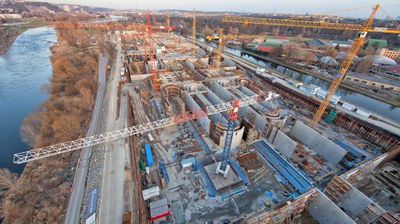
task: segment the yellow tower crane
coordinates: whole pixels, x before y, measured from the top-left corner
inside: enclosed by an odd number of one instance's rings
[[[334,80],[330,86],[328,91],[324,99],[321,103],[314,116],[310,125],[314,129],[325,112],[331,98],[339,86],[354,58],[362,45],[364,44],[365,38],[368,32],[379,32],[396,34],[400,34],[400,30],[398,27],[394,28],[378,27],[371,28],[372,23],[377,11],[381,6],[378,4],[373,6],[373,11],[366,21],[364,25],[358,24],[339,23],[335,23],[320,21],[305,20],[285,19],[255,18],[227,15],[222,18],[222,22],[236,23],[240,23],[245,25],[252,24],[278,26],[288,26],[314,28],[344,30],[359,31],[355,40],[350,48],[349,48]]]
[[[193,54],[195,54],[196,48],[196,17],[195,8],[193,11],[193,38],[192,36],[193,40]]]

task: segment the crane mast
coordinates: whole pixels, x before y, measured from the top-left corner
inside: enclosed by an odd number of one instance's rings
[[[315,128],[325,112],[325,111],[329,104],[331,98],[334,94],[339,86],[342,80],[345,76],[349,67],[350,67],[352,62],[360,48],[364,44],[365,38],[371,26],[376,13],[380,6],[378,3],[374,8],[374,9],[370,16],[367,20],[362,28],[358,33],[356,38],[352,45],[347,52],[343,61],[336,76],[336,79],[334,79],[329,88],[328,91],[316,112],[310,124],[311,128]]]
[[[233,102],[225,102],[217,105],[209,106],[204,109],[201,109],[192,113],[188,112],[176,116],[150,122],[126,128],[83,138],[67,142],[61,143],[32,150],[15,154],[14,156],[13,163],[20,164],[52,156],[72,151],[81,149],[85,147],[93,146],[111,141],[154,130],[185,122],[205,116],[211,115],[234,109],[234,106]],[[276,98],[278,95],[270,92],[264,96],[264,94],[254,95],[250,97],[241,98],[238,102],[240,107],[242,107],[269,100]]]
[[[223,30],[221,27],[219,30],[219,34],[218,47],[217,54],[216,69],[217,75],[220,75],[220,67],[221,55],[222,39]]]
[[[170,13],[168,9],[167,11],[167,28],[168,36],[170,39]]]
[[[228,121],[227,129],[225,137],[223,152],[222,156],[222,160],[218,165],[216,170],[216,174],[217,173],[223,174],[225,178],[226,177],[230,168],[229,163],[228,165],[230,154],[231,148],[234,132],[234,130],[236,126],[236,121],[238,117],[239,107],[240,109],[239,100],[236,100],[232,102],[232,106],[233,108],[230,113]]]
[[[149,12],[147,16],[148,27],[147,27],[149,43],[150,52],[151,64],[152,77],[153,81],[153,86],[154,94],[156,95],[158,94],[160,89],[159,90],[158,80],[155,61],[154,52],[153,42],[152,38],[152,34],[151,17],[151,13]]]
[[[192,30],[193,34],[192,33],[193,37],[192,36],[193,40],[192,40],[193,42],[193,46],[192,53],[195,54],[196,52],[196,17],[195,8],[193,11],[193,32]]]

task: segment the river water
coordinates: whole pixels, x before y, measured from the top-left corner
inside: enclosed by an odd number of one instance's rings
[[[381,115],[390,119],[394,121],[400,122],[400,108],[380,101],[370,97],[361,94],[354,91],[339,87],[334,95],[342,96],[340,98],[349,103],[362,108],[366,109],[368,111]],[[281,66],[273,67],[270,62],[260,59],[254,57],[245,53],[243,53],[239,50],[237,50],[225,47],[224,50],[241,57],[249,60],[263,66],[275,69],[279,72],[283,73],[289,77],[293,78],[302,82],[306,84],[313,84],[317,85],[321,87],[321,89],[327,90],[329,88],[330,82],[323,80],[313,76],[296,72],[289,69],[285,69]],[[199,41],[205,42],[205,40],[200,37]],[[216,43],[212,42],[211,45],[217,47]]]
[[[27,30],[18,37],[8,51],[4,54],[0,56],[0,143],[1,145],[0,168],[8,168],[14,172],[22,172],[24,166],[13,164],[13,154],[19,152],[29,150],[29,147],[21,141],[19,129],[24,117],[34,111],[36,106],[47,99],[47,94],[42,91],[42,86],[48,82],[52,75],[52,66],[49,58],[51,53],[49,48],[57,41],[54,28],[41,27]]]

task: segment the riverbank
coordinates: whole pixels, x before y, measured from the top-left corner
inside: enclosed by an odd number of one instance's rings
[[[7,52],[8,50],[12,45],[18,36],[25,31],[27,30],[25,29],[21,30],[18,34],[11,36],[13,37],[8,38],[5,42],[7,43],[2,44],[2,48],[0,48],[0,56]],[[2,40],[1,42],[3,42]]]
[[[41,105],[40,109],[25,119],[22,125],[34,133],[23,135],[24,140],[33,144],[35,148],[75,139],[85,135],[90,120],[92,107],[97,89],[98,58],[99,52],[98,48],[87,49],[69,45],[69,43],[76,43],[80,33],[73,33],[69,36],[63,36],[62,40],[58,39],[56,44],[52,47],[50,60],[52,64],[53,74],[51,81],[47,88],[50,94],[49,99]],[[22,173],[17,185],[9,190],[6,195],[5,204],[3,204],[5,218],[4,223],[61,223],[71,190],[74,172],[72,168],[76,166],[79,151],[72,153],[67,153],[60,155],[56,158],[46,158],[28,163]],[[88,40],[94,36],[88,32],[83,35]],[[62,36],[58,30],[58,37]]]
[[[318,78],[328,82],[332,82],[332,79],[321,74],[300,68],[299,67],[284,63],[281,61],[272,58],[259,55],[249,51],[243,50],[241,50],[242,52],[257,58],[286,67],[290,69],[301,73],[310,75]],[[381,101],[392,105],[398,107],[400,107],[400,101],[399,101],[395,99],[389,99],[371,91],[366,90],[365,88],[361,88],[357,86],[343,82],[339,85],[346,89],[354,91],[364,95]]]
[[[47,26],[48,22],[43,19],[37,18],[33,19],[25,19],[21,21],[23,22],[16,23],[0,24],[2,25],[1,29],[2,31],[0,34],[0,43],[2,46],[0,49],[0,55],[2,55],[7,52],[10,47],[14,42],[18,36],[30,28],[34,28],[38,27]]]

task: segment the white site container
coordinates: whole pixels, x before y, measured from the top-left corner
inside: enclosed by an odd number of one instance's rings
[[[368,118],[371,114],[371,113],[358,109],[357,108],[356,113]]]
[[[143,199],[146,200],[157,197],[160,195],[160,188],[158,186],[154,186],[156,187],[153,187],[146,189],[142,191]]]
[[[342,108],[343,108],[347,110],[353,111],[355,108],[356,107],[352,105],[347,103],[343,103]]]

